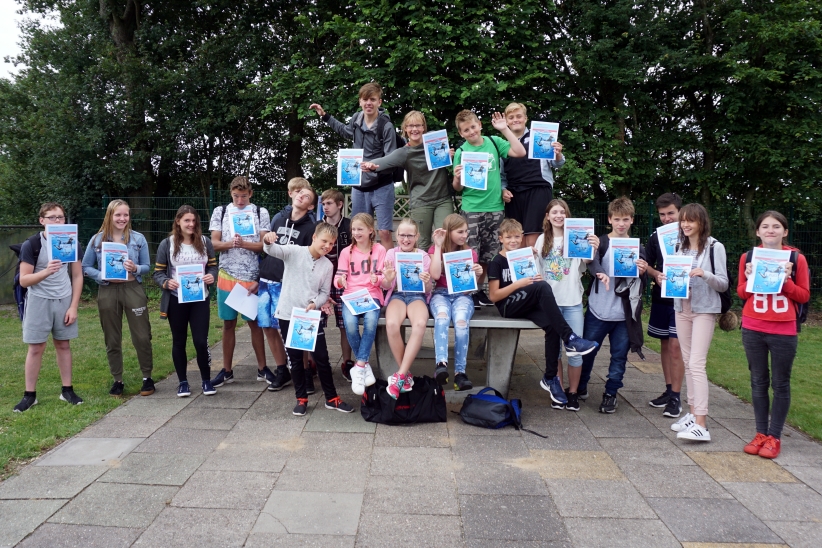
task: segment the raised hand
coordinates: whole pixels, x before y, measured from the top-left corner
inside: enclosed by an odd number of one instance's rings
[[[316,103],[312,103],[309,107],[309,109],[314,110],[316,111],[319,116],[323,116],[326,114],[325,113],[324,109],[320,105]]]

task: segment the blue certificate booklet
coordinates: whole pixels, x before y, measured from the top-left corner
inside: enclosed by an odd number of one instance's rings
[[[446,130],[440,130],[423,134],[422,138],[424,146],[425,159],[429,170],[437,169],[449,166],[452,164],[450,153],[448,139]]]
[[[530,132],[530,138],[528,154],[528,158],[534,159],[555,160],[555,151],[552,144],[558,140],[559,124],[548,122],[539,122],[535,121],[531,123]]]
[[[204,272],[204,265],[200,264],[192,265],[177,265],[175,271],[176,277],[179,284],[178,293],[178,302],[183,303],[196,302],[205,300],[207,296],[206,286],[203,280]]]
[[[638,238],[611,238],[609,244],[608,253],[610,257],[610,266],[608,275],[612,277],[639,277],[638,269],[636,262],[639,258],[639,253],[640,243]]]
[[[660,248],[664,256],[673,255],[676,253],[677,246],[679,242],[679,222],[674,222],[660,227],[656,229],[657,236]]]
[[[589,260],[593,259],[594,249],[590,244],[588,240],[588,236],[594,234],[594,219],[584,218],[566,218],[563,237],[563,257],[572,259],[576,258]]]
[[[285,343],[286,347],[299,350],[314,351],[315,349],[321,318],[321,312],[318,310],[312,310],[308,311],[303,308],[293,308]]]
[[[372,310],[379,309],[380,305],[375,301],[367,289],[362,289],[342,296],[343,303],[347,306],[350,312],[355,315],[359,315]]]
[[[445,271],[448,293],[452,294],[457,293],[477,291],[478,288],[475,273],[472,268],[474,264],[472,250],[468,249],[443,254],[442,259]]]
[[[101,247],[101,262],[102,280],[128,280],[128,273],[125,268],[124,263],[128,258],[128,247],[124,244],[109,242],[102,242]]]
[[[361,183],[362,170],[361,165],[363,161],[363,149],[342,149],[338,151],[337,160],[337,185],[342,186],[359,186]]]
[[[753,248],[752,261],[752,273],[747,278],[746,291],[759,294],[777,294],[781,292],[786,276],[786,264],[790,259],[791,250],[777,250],[758,248]]]
[[[537,263],[533,249],[529,247],[506,252],[506,257],[508,261],[511,281],[515,282],[525,278],[530,278],[535,276],[539,273]]]
[[[663,298],[678,298],[685,299],[689,298],[690,270],[691,272],[693,261],[693,257],[689,256],[675,255],[664,256],[663,271],[665,279],[661,289]]]
[[[49,260],[59,260],[63,263],[75,262],[79,260],[78,233],[78,228],[76,224],[54,224],[45,226],[45,235]]]
[[[257,233],[257,227],[255,222],[256,216],[253,206],[249,206],[239,209],[232,205],[228,205],[229,227],[232,237],[239,234],[242,237],[254,237]]]
[[[463,167],[461,178],[461,182],[464,187],[479,190],[487,190],[488,179],[489,159],[488,153],[480,152],[470,152],[464,151],[461,156],[461,163]]]
[[[419,276],[424,270],[423,253],[419,252],[397,252],[395,255],[397,279],[397,290],[400,292],[409,292],[424,293],[424,284]]]

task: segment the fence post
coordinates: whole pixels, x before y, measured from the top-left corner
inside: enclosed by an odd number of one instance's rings
[[[208,207],[208,211],[211,212],[214,210],[214,190],[213,185],[210,185],[209,190]]]
[[[102,209],[106,209],[108,204],[109,200],[108,196],[105,194],[103,194],[102,199]]]
[[[789,210],[789,237],[791,243],[795,242],[794,237],[794,204],[791,204]]]

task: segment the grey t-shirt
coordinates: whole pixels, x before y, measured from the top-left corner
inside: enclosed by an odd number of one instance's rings
[[[591,313],[599,319],[603,321],[624,321],[625,317],[622,299],[613,292],[618,278],[611,277],[608,290],[605,289],[605,285],[601,281],[598,285],[598,293],[592,290],[588,298],[588,307]],[[601,261],[602,266],[608,273],[610,265],[609,253],[605,253]]]
[[[50,299],[62,299],[71,296],[72,292],[71,280],[68,273],[69,263],[64,263],[61,267],[59,271],[46,278],[39,283],[28,288],[28,293],[39,298]],[[40,232],[41,248],[36,264],[35,264],[33,251],[28,242],[25,242],[21,249],[20,256],[21,261],[34,265],[34,274],[47,268],[49,260],[48,253],[48,248],[44,233]],[[78,249],[78,254],[82,257],[82,251]]]

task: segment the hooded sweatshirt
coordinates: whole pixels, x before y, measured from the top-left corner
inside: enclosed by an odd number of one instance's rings
[[[367,127],[362,110],[354,114],[348,123],[342,123],[327,113],[321,119],[327,124],[337,133],[346,139],[352,139],[354,149],[363,149],[364,160],[369,161],[376,158],[381,158],[389,154],[396,149],[396,131],[384,110],[380,108],[378,117],[385,117],[386,121],[381,135],[377,135],[378,120],[375,120],[371,127]],[[394,183],[391,177],[380,178],[376,172],[363,172],[361,185],[353,189],[366,192]]]
[[[305,214],[300,219],[292,220],[290,215],[277,215],[271,224],[270,231],[277,235],[277,244],[282,246],[289,245],[307,246],[311,244],[315,227],[315,223],[309,214]],[[284,270],[284,265],[281,259],[267,254],[260,264],[260,277],[273,282],[281,282]]]

